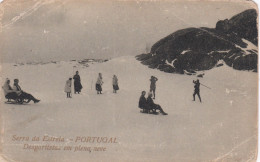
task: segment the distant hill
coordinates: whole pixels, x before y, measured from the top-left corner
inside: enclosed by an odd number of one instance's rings
[[[151,68],[156,68],[166,72],[183,74],[195,71],[208,70],[216,66],[219,60],[223,60],[227,65],[239,70],[250,70],[257,71],[257,64],[258,50],[257,45],[258,41],[257,24],[257,15],[256,10],[250,9],[234,16],[229,21],[228,19],[219,21],[216,24],[216,28],[190,28],[179,30],[160,40],[153,45],[149,53],[136,56],[143,64],[147,65]]]

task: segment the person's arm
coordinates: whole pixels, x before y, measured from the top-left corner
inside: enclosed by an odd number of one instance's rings
[[[154,77],[156,82],[157,80],[158,82],[158,78]]]
[[[14,92],[14,90],[10,90],[8,87],[4,86],[2,87],[5,92],[8,93]]]
[[[142,98],[140,96],[138,106],[140,109],[142,106]]]
[[[153,103],[152,99],[151,98],[147,98],[146,103],[148,104],[146,105],[150,107]]]
[[[18,90],[18,88],[14,85],[12,89],[14,89],[11,91],[18,93],[16,94],[20,94],[22,91],[23,90]]]

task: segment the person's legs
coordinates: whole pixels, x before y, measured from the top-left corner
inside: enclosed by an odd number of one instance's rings
[[[98,95],[99,93],[99,89],[98,84],[96,84],[96,89]]]
[[[156,109],[160,110],[160,112],[164,115],[168,115],[168,114],[164,112],[164,111],[161,107],[160,105],[156,105]]]
[[[40,100],[37,99],[33,96],[32,95],[25,92],[21,92],[23,93],[18,97],[21,97],[23,99],[28,99],[27,103],[29,103],[32,99],[34,102],[35,103],[36,103],[40,101]]]
[[[195,101],[195,97],[196,93],[195,91],[193,94],[193,101]]]
[[[18,98],[19,98],[18,94],[16,92],[13,92],[9,93],[5,96],[8,100],[8,102],[11,102],[11,99],[16,100],[14,101],[18,102]]]
[[[153,91],[153,97],[154,95],[153,99],[155,99],[155,88],[151,91]]]
[[[22,92],[21,96],[25,99],[31,100],[35,101],[36,100],[32,95],[25,92]]]
[[[16,99],[18,97],[17,93],[13,92],[9,93],[5,96],[5,97],[9,99]]]
[[[101,93],[102,89],[102,88],[100,84],[96,84],[97,95],[98,94],[103,94]]]
[[[201,93],[197,92],[198,97],[201,103],[201,99],[200,94]]]
[[[76,86],[77,88],[75,80],[74,81],[74,93],[75,95],[77,91]]]

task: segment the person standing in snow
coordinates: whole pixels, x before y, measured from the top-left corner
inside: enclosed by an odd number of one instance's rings
[[[81,84],[81,80],[79,74],[79,73],[77,70],[76,73],[73,78],[74,80],[74,91],[75,95],[77,92],[79,94],[80,93],[82,88],[83,88]]]
[[[116,75],[114,75],[112,81],[113,89],[113,93],[117,93],[117,90],[119,90],[118,81],[118,79]]]
[[[24,92],[21,88],[18,83],[19,83],[19,80],[18,79],[14,79],[14,81],[13,90],[17,93],[20,98],[24,99],[28,99],[27,103],[28,103],[32,100],[35,102],[33,103],[37,103],[41,100],[36,99],[35,97],[28,93]]]
[[[71,95],[71,88],[72,82],[72,78],[69,78],[66,82],[64,91],[67,93],[67,98],[72,98]]]
[[[147,108],[154,111],[155,113],[157,109],[158,110],[159,110],[161,114],[162,112],[162,115],[168,115],[168,114],[164,112],[164,111],[161,107],[160,105],[154,103],[152,98],[152,94],[153,93],[149,92],[147,100]]]
[[[102,75],[100,72],[97,79],[96,86],[97,94],[102,94],[102,86],[103,82],[102,79]]]
[[[151,81],[150,88],[150,92],[153,93],[153,99],[155,99],[155,93],[156,87],[156,83],[158,80],[156,77],[152,76],[151,75],[150,83]]]
[[[197,81],[195,81],[193,80],[194,85],[195,83],[194,87],[193,100],[194,102],[195,100],[195,95],[197,94],[198,97],[201,103],[200,90],[200,83],[198,78]]]

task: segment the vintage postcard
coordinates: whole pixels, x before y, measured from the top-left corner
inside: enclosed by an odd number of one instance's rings
[[[4,0],[0,5],[0,82],[1,86],[0,103],[0,162],[83,162],[87,161],[146,162],[234,162],[257,161],[258,123],[258,7],[255,2],[246,0],[167,0],[146,1],[86,0]]]

